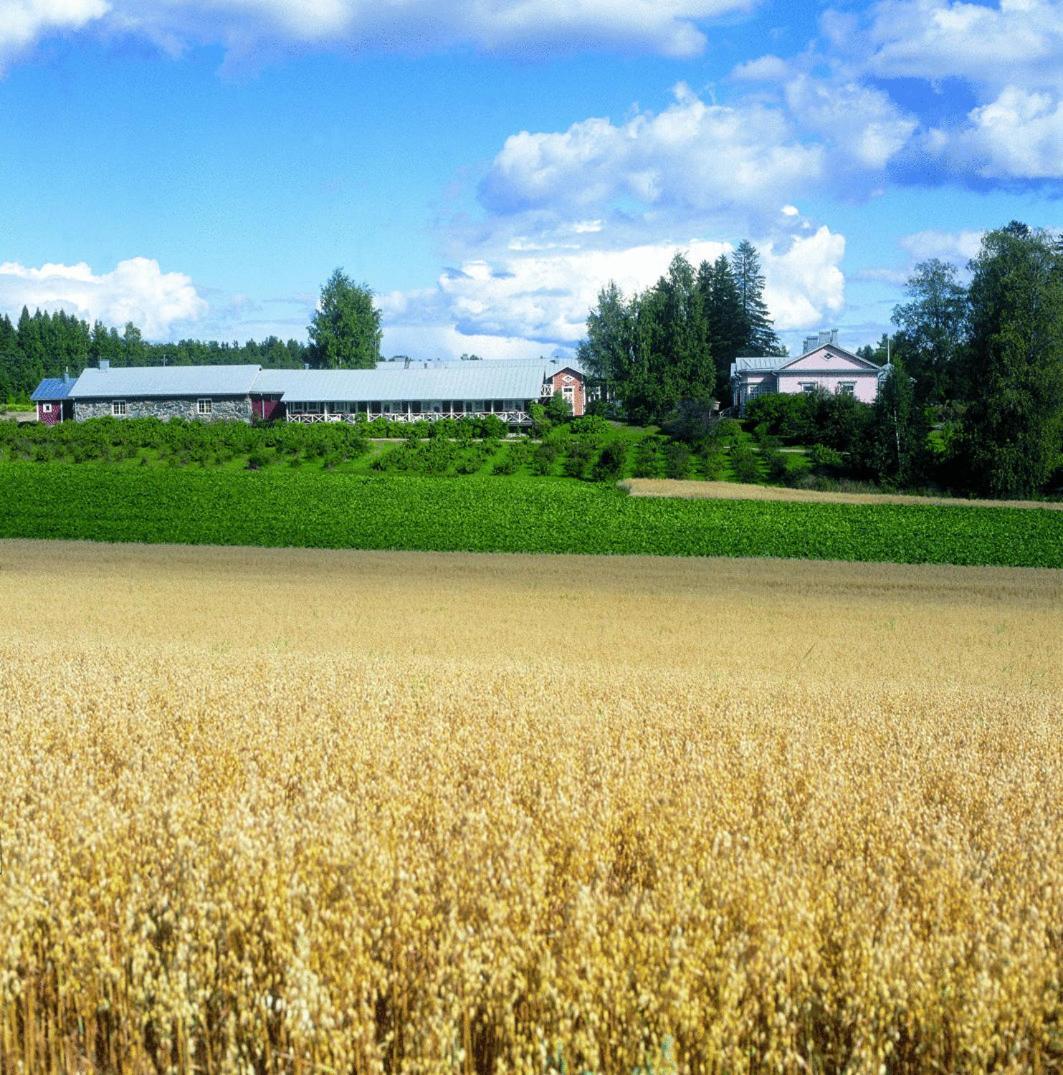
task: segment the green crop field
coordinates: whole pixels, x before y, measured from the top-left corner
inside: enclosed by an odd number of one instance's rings
[[[868,561],[1063,567],[1063,513],[981,508],[653,499],[629,497],[614,487],[552,479],[469,477],[459,480],[413,476],[371,476],[275,468],[253,471],[140,468],[91,463],[0,464],[0,537],[229,545],[294,546],[381,549],[775,557]]]

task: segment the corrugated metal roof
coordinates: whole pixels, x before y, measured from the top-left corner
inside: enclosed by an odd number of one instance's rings
[[[433,368],[309,371],[299,371],[299,381],[283,388],[284,402],[361,401],[472,400],[503,399],[538,399],[542,391],[543,365],[535,364],[464,362],[459,369],[453,365]],[[255,387],[260,391],[274,391],[261,388]]]
[[[30,397],[32,402],[45,401],[59,401],[64,400],[68,397],[75,382],[71,380],[67,381],[62,378],[49,378],[42,380]]]
[[[116,398],[222,396],[247,396],[261,368],[256,365],[204,365],[200,366],[133,367],[105,369],[85,369],[70,392],[71,398]]]
[[[520,366],[535,366],[543,369],[545,373],[555,373],[560,370],[570,368],[582,374],[585,370],[577,358],[538,358],[536,359],[488,359],[466,360],[411,360],[410,366],[406,368],[403,362],[382,361],[377,364],[376,370],[404,370],[408,372],[420,369],[450,369],[511,367]]]
[[[757,372],[774,371],[795,360],[790,356],[747,356],[743,357],[737,357],[732,365],[732,372],[740,372],[744,371]]]
[[[312,372],[301,369],[261,369],[253,384],[251,391],[255,393],[283,394],[289,389],[297,387]]]

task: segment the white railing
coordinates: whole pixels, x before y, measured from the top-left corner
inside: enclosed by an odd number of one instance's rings
[[[410,423],[422,421],[438,421],[444,419],[481,418],[493,416],[508,424],[530,424],[531,420],[529,414],[521,410],[510,411],[440,412],[411,413],[407,412],[389,413],[327,413],[287,412],[286,421],[308,424],[317,423],[343,423],[352,424],[369,421],[379,418],[398,423]]]

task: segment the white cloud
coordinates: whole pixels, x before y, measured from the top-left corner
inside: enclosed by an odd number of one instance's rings
[[[916,262],[935,258],[964,264],[979,254],[983,232],[979,230],[964,230],[952,232],[937,230],[925,230],[905,236],[900,240],[900,244]]]
[[[803,128],[811,130],[825,137],[852,157],[859,166],[872,170],[880,169],[907,144],[918,125],[915,119],[902,113],[885,92],[856,83],[815,79],[807,75],[800,75],[787,83],[785,90],[788,106]]]
[[[95,20],[102,18],[109,11],[109,4],[104,0],[0,0],[0,60],[9,55],[29,45],[40,36],[49,32],[76,30]]]
[[[381,296],[387,349],[429,356],[474,351],[489,357],[513,357],[571,351],[585,335],[587,316],[602,287],[613,279],[627,295],[651,286],[664,273],[675,254],[683,252],[693,264],[713,260],[732,249],[728,243],[697,239],[687,243],[649,243],[620,249],[507,253],[497,257],[472,259],[440,276],[436,289]],[[760,243],[766,280],[765,296],[780,331],[819,326],[825,315],[840,311],[844,301],[844,277],[840,268],[846,241],[823,226],[811,236],[793,238],[780,248],[769,242]]]
[[[414,52],[465,44],[487,51],[564,52],[589,46],[650,51],[677,57],[700,55],[707,42],[699,22],[752,6],[753,0],[628,0],[622,5],[609,0],[386,0],[212,0],[37,0],[0,0],[0,55],[11,44],[21,46],[54,28],[77,28],[92,20],[100,20],[103,30],[145,35],[172,52],[191,42],[219,42],[241,52],[252,51],[259,42],[378,48]]]
[[[792,73],[791,65],[783,59],[773,54],[768,54],[737,65],[732,71],[730,77],[740,81],[781,82],[789,78]]]
[[[1008,85],[995,100],[972,110],[969,115],[969,124],[955,133],[932,132],[932,142],[949,156],[968,162],[981,177],[996,179],[1063,179],[1063,97],[1047,93],[1032,93]]]
[[[845,278],[840,267],[845,250],[845,237],[822,226],[813,235],[792,238],[788,248],[778,253],[773,245],[762,246],[760,252],[766,280],[764,298],[779,331],[818,327],[826,314],[836,314],[842,310],[845,300]]]
[[[826,19],[824,28],[843,52],[852,53],[855,43],[867,44],[866,68],[882,77],[912,77],[934,80],[952,76],[965,78],[977,83],[994,84],[1017,80],[1026,87],[1059,85],[1063,60],[1063,5],[1057,0],[1000,0],[998,5],[942,0],[884,0],[875,6],[868,30],[853,35],[846,18]]]
[[[45,264],[36,269],[13,262],[0,263],[0,308],[16,315],[23,305],[55,311],[61,309],[90,321],[99,319],[108,324],[121,325],[129,321],[136,323],[148,338],[165,338],[175,324],[200,318],[207,312],[207,302],[199,296],[189,276],[179,273],[163,273],[155,260],[138,257],[119,262],[111,273],[95,274],[88,264]]]
[[[602,117],[579,121],[561,133],[519,133],[508,138],[481,185],[481,198],[490,209],[505,213],[545,207],[579,209],[631,200],[652,206],[718,211],[734,206],[756,207],[785,201],[795,188],[805,189],[819,178],[823,167],[823,147],[799,143],[782,111],[754,103],[734,107],[707,104],[683,85],[676,87],[674,104],[658,114],[641,112],[619,126]]]

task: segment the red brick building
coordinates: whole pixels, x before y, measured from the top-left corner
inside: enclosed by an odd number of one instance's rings
[[[551,386],[553,395],[562,395],[569,404],[574,417],[579,417],[585,415],[586,405],[586,394],[584,377],[580,371],[572,366],[565,366],[547,378],[547,383]]]

